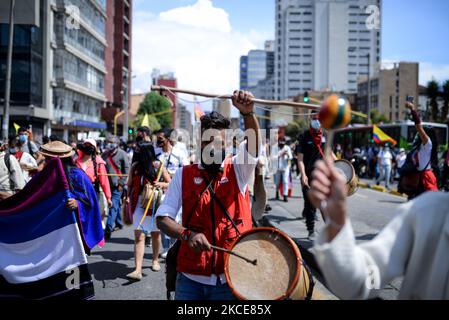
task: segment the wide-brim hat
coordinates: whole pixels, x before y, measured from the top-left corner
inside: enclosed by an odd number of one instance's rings
[[[45,156],[48,157],[61,158],[65,158],[72,157],[75,153],[72,148],[68,145],[62,142],[58,141],[55,141],[48,143],[40,147],[40,153]]]

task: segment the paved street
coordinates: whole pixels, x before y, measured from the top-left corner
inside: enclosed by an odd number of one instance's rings
[[[166,298],[165,285],[165,267],[164,260],[161,260],[162,271],[158,272],[153,272],[150,267],[152,258],[151,247],[147,246],[144,261],[144,279],[139,282],[131,282],[126,279],[125,275],[132,271],[134,263],[133,248],[133,232],[131,227],[114,233],[111,240],[102,248],[95,249],[89,259],[91,272],[95,281],[96,297],[101,299],[137,300],[144,299],[157,300]],[[395,215],[395,208],[406,200],[403,198],[367,189],[361,189],[349,199],[349,214],[358,241],[364,241],[372,239]],[[273,211],[264,217],[265,223],[276,227],[288,233],[302,248],[305,253],[304,258],[308,260],[307,253],[312,251],[304,251],[312,248],[312,244],[307,239],[307,233],[304,222],[296,219],[300,216],[303,206],[303,201],[299,186],[299,181],[295,179],[293,196],[288,203],[273,201],[274,187],[272,183],[267,180],[267,189]],[[323,285],[319,274],[315,273],[318,282],[316,288],[315,299],[337,299]],[[383,291],[381,297],[385,299],[392,299],[396,297],[401,280],[394,282]],[[323,225],[321,219],[317,223],[317,230]]]
[[[379,231],[395,216],[395,210],[400,204],[406,202],[405,198],[392,195],[368,189],[360,188],[356,194],[349,198],[348,205],[348,211],[357,241],[361,242],[369,240],[376,236]],[[300,247],[306,261],[313,266],[313,244],[307,238],[307,232],[304,220],[297,220],[301,215],[303,208],[303,202],[302,193],[299,187],[299,180],[295,180],[293,194],[288,203],[277,201],[273,201],[275,190],[274,185],[270,183],[267,184],[267,192],[270,200],[269,202],[273,209],[269,214],[265,216],[264,223],[271,226],[278,228],[290,235]],[[400,284],[400,278],[392,283],[382,291],[381,298],[386,299],[394,299],[397,295]],[[323,222],[320,216],[316,224],[316,229],[318,230],[323,227]],[[318,281],[322,281],[318,275]]]
[[[161,266],[162,270],[159,272],[154,272],[150,269],[152,260],[151,247],[146,247],[146,253],[144,257],[143,270],[144,278],[139,282],[129,281],[125,276],[132,271],[134,266],[133,239],[133,227],[127,227],[120,231],[114,232],[110,241],[106,244],[104,248],[96,248],[89,258],[89,267],[93,276],[95,285],[96,298],[101,300],[105,299],[116,300],[162,300],[166,299],[165,283],[165,265],[164,260],[161,260]]]

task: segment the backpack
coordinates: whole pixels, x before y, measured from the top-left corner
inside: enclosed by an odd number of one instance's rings
[[[15,191],[14,186],[14,184],[11,178],[11,173],[12,175],[11,168],[10,160],[11,154],[9,152],[5,152],[4,161],[4,162],[9,174],[10,190],[10,191],[14,192]]]

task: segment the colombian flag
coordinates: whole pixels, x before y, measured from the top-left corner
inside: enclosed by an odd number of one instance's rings
[[[373,140],[378,144],[391,143],[393,147],[394,146],[397,144],[397,141],[392,138],[385,133],[378,127],[375,124],[373,127]]]
[[[195,116],[197,120],[198,121],[204,114],[200,105],[198,102],[195,102],[194,110]]]

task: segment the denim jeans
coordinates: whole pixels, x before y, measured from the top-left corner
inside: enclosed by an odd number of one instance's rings
[[[112,195],[111,199],[112,203],[112,207],[109,210],[109,214],[107,219],[106,232],[112,232],[115,226],[122,227],[123,225],[121,214],[121,192],[116,188],[114,188],[110,191],[112,191]]]
[[[392,169],[391,165],[382,165],[382,172],[380,177],[378,178],[377,183],[378,184],[384,180],[385,178],[385,187],[389,189],[391,171]]]
[[[213,300],[217,301],[224,300],[236,300],[231,291],[227,283],[223,284],[220,283],[220,280],[217,280],[217,285],[215,286],[205,285],[195,281],[191,280],[181,273],[178,273],[176,283],[176,287],[175,300]]]

